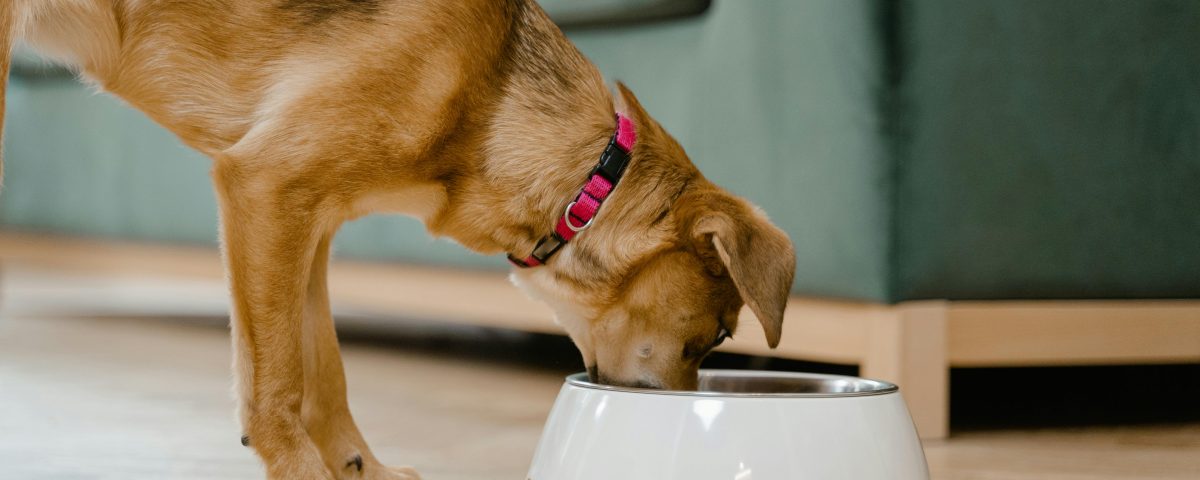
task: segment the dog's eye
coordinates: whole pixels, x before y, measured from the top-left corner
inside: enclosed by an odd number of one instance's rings
[[[731,333],[726,328],[722,326],[718,333],[718,335],[712,347],[714,348],[720,345],[727,339],[732,337]]]
[[[715,339],[709,343],[703,343],[708,340],[701,338],[697,338],[690,342],[684,345],[682,352],[682,358],[689,359],[701,358],[706,355],[713,349],[720,345],[727,339],[732,337],[728,329],[723,326],[721,326]]]

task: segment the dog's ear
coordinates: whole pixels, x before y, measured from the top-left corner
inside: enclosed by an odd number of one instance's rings
[[[741,297],[762,323],[769,346],[774,349],[780,342],[783,318],[793,279],[795,267],[795,256],[793,247],[786,233],[769,222],[760,210],[724,192],[714,192],[689,198],[692,241],[702,258],[708,256],[711,263],[710,268],[724,269],[732,279]]]
[[[638,124],[644,123],[644,120],[650,117],[631,90],[622,82],[618,81],[616,84],[618,92],[615,108],[619,112],[623,113],[631,118]]]

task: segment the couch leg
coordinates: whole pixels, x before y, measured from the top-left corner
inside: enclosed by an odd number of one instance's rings
[[[947,361],[947,309],[945,301],[916,301],[902,303],[893,307],[894,314],[871,320],[868,336],[867,353],[861,365],[861,376],[893,382],[900,386],[919,434],[924,440],[945,438],[948,434],[949,412],[949,367]]]

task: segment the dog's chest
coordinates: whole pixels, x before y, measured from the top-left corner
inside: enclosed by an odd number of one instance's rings
[[[551,272],[543,268],[539,268],[514,271],[510,278],[513,283],[530,297],[536,300],[546,303],[555,313],[555,321],[573,336],[577,334],[583,334],[587,329],[589,314],[574,299],[572,294],[556,283]]]
[[[351,217],[357,217],[371,213],[391,213],[411,216],[426,222],[440,211],[448,200],[444,186],[433,184],[420,184],[399,189],[367,194],[357,199],[352,208]]]

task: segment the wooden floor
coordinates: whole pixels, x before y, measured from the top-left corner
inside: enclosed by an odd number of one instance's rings
[[[262,470],[250,451],[240,446],[230,393],[228,334],[214,312],[225,307],[220,284],[163,279],[101,277],[8,264],[0,270],[0,479],[260,479]],[[537,360],[493,362],[479,355],[459,355],[403,344],[351,343],[344,348],[351,400],[357,419],[380,457],[391,463],[416,465],[429,480],[522,479],[542,424],[568,366],[537,367]],[[1115,479],[1200,479],[1200,424],[1069,429],[975,431],[925,446],[934,479],[1027,479],[1050,480]],[[148,309],[165,312],[157,315],[133,314]]]

